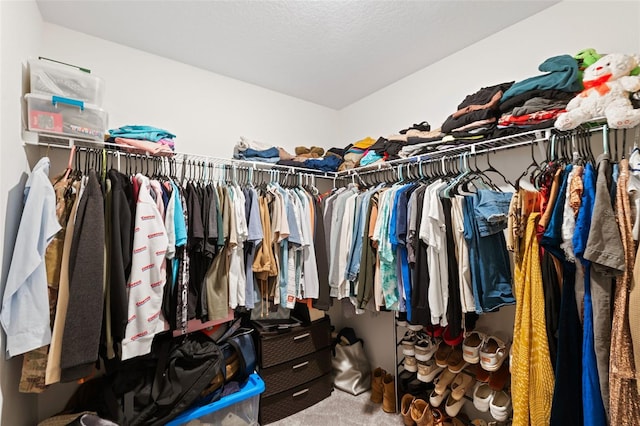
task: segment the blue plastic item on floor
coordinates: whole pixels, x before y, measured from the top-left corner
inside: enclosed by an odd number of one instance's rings
[[[204,406],[196,407],[186,411],[165,425],[168,426],[178,426],[186,423],[192,420],[201,418],[247,400],[260,394],[265,391],[265,386],[264,382],[258,374],[252,373],[249,377],[240,390],[224,397],[210,404]],[[255,416],[257,420],[257,404]]]

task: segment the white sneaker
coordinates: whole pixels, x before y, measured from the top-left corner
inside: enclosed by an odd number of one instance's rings
[[[415,357],[420,361],[426,361],[430,360],[433,356],[437,349],[437,342],[432,338],[424,333],[420,332],[416,334],[417,340],[414,346]]]
[[[414,356],[415,354],[414,350],[415,344],[417,340],[416,335],[414,331],[407,331],[401,341],[402,351],[405,356]]]
[[[490,411],[493,418],[499,421],[506,421],[509,417],[511,410],[512,405],[510,396],[504,391],[500,391],[495,393],[490,403]]]
[[[437,365],[434,360],[429,360],[427,361],[418,361],[417,366],[417,379],[423,382],[427,383],[432,382],[437,375],[444,369],[438,366]]]
[[[471,364],[476,364],[480,362],[480,350],[487,335],[477,331],[472,331],[465,334],[465,338],[462,344],[463,356],[465,361]]]
[[[487,371],[493,372],[498,370],[504,361],[508,354],[506,344],[498,338],[494,336],[488,336],[480,349],[480,364],[483,369]]]
[[[412,331],[417,332],[423,330],[424,326],[420,324],[414,324],[408,323],[407,328]]]
[[[405,370],[409,371],[414,373],[418,371],[417,364],[417,360],[412,356],[405,356],[403,364]]]
[[[490,387],[487,383],[481,383],[479,381],[474,390],[473,395],[473,404],[475,408],[479,411],[484,412],[488,412],[490,408],[490,404],[493,397],[495,393]]]
[[[429,397],[429,402],[432,407],[439,407],[445,399],[449,396],[450,392],[447,388],[443,394],[439,394],[435,392],[435,390],[432,391]]]
[[[445,411],[449,416],[454,417],[459,413],[466,400],[464,397],[459,400],[454,399],[450,394],[446,401],[445,406]]]

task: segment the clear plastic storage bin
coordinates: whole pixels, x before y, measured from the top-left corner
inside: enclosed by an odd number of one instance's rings
[[[56,96],[49,96],[31,93],[26,95],[28,128],[30,131],[67,136],[77,138],[83,138],[103,141],[107,126],[107,113],[102,109],[90,104],[77,100]]]
[[[29,59],[31,93],[47,95],[55,95],[80,100],[98,106],[102,106],[104,97],[104,82],[101,78],[71,66],[45,60],[33,59]]]
[[[224,397],[217,401],[207,405],[188,410],[167,424],[166,426],[177,426],[181,425],[194,426],[257,426],[258,424],[260,394],[264,392],[265,386],[264,382],[257,373],[250,375],[246,383],[241,387],[239,391]]]

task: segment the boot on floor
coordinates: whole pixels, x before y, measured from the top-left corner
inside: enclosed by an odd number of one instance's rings
[[[386,371],[379,367],[372,371],[371,386],[371,391],[370,400],[375,403],[383,403],[383,379],[386,375]]]
[[[396,404],[395,381],[394,376],[390,374],[385,374],[383,381],[383,397],[382,408],[384,412],[391,413],[396,413]]]

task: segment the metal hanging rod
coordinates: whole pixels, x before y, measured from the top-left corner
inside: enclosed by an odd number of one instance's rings
[[[564,135],[571,134],[578,129],[562,132],[552,128],[524,132],[499,138],[491,139],[474,143],[455,146],[412,157],[388,161],[346,170],[337,173],[337,179],[350,179],[355,176],[379,172],[386,172],[393,171],[397,168],[408,164],[421,163],[428,163],[440,160],[444,158],[450,158],[459,157],[464,154],[468,154],[475,155],[507,149],[515,148],[532,144],[549,141],[553,135]],[[590,125],[586,123],[578,130],[594,133],[609,129],[609,127],[605,124]]]
[[[188,162],[200,161],[215,165],[225,165],[243,169],[260,170],[264,171],[277,170],[290,174],[302,173],[317,177],[338,180],[352,179],[355,175],[382,172],[392,170],[402,165],[416,163],[427,163],[447,157],[455,157],[466,153],[471,154],[479,154],[517,147],[550,140],[553,134],[562,135],[570,134],[574,131],[560,132],[553,128],[523,132],[499,138],[491,139],[468,144],[462,144],[416,156],[378,163],[337,172],[326,172],[313,169],[216,157],[200,154],[181,152],[167,152],[168,155],[151,155],[139,152],[128,152],[123,150],[121,145],[112,143],[71,138],[63,136],[43,135],[27,131],[23,132],[23,139],[29,144],[58,148],[69,149],[74,146],[81,148],[103,149],[115,155],[128,155],[155,158],[170,158],[182,165]],[[602,120],[596,120],[592,122],[583,124],[579,129],[591,132],[599,132],[609,128],[605,124],[601,124]],[[442,144],[442,141],[434,141],[432,145]]]
[[[77,148],[95,149],[104,150],[113,155],[127,155],[147,157],[150,159],[155,158],[170,158],[180,164],[184,164],[188,161],[201,161],[209,164],[234,166],[242,169],[265,170],[278,170],[282,172],[294,174],[297,173],[304,173],[320,178],[328,178],[333,179],[336,173],[323,171],[314,169],[248,161],[244,160],[215,157],[201,154],[172,151],[156,155],[152,155],[139,151],[133,151],[129,152],[120,145],[114,143],[71,138],[63,136],[36,134],[36,132],[25,132],[23,134],[23,138],[27,144],[43,146],[53,148],[70,149],[75,146]]]

